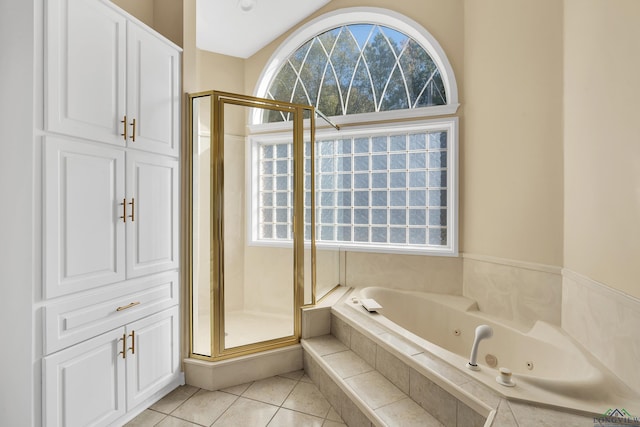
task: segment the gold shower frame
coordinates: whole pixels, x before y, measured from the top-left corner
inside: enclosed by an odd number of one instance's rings
[[[301,335],[301,308],[316,304],[316,255],[315,232],[315,167],[314,163],[315,121],[316,110],[312,106],[278,101],[219,91],[206,91],[187,94],[188,134],[184,168],[185,189],[186,193],[184,210],[186,235],[184,264],[186,273],[189,305],[189,358],[211,361],[217,361],[287,346],[298,343]],[[227,349],[224,346],[225,321],[224,310],[224,227],[224,104],[272,110],[293,114],[293,219],[293,241],[294,331],[293,335]],[[210,118],[211,128],[211,216],[211,293],[210,297],[211,309],[211,356],[194,353],[193,320],[193,169],[193,102],[195,98],[207,97],[211,98]],[[311,303],[304,305],[304,271],[305,257],[304,220],[295,220],[304,217],[304,111],[309,111],[311,163],[311,234],[310,238],[311,274]]]

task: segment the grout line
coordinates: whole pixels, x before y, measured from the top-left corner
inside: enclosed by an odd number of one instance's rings
[[[195,392],[188,397],[172,410],[166,415],[170,415],[172,414],[176,411],[182,406],[189,400],[194,396],[204,389],[198,388]]]
[[[273,376],[280,378],[293,381],[295,382],[291,390],[285,397],[280,405],[266,402],[256,399],[247,397],[243,395],[256,381],[250,382],[248,387],[244,390],[242,394],[238,395],[220,390],[215,390],[235,398],[229,406],[217,417],[212,421],[211,426],[227,413],[230,408],[238,402],[240,398],[266,404],[277,408],[274,414],[265,425],[265,426],[272,422],[278,412],[282,409],[313,417],[322,421],[322,425],[330,422],[334,422],[338,423],[338,421],[329,420],[328,417],[333,407],[327,399],[329,407],[323,416],[321,416],[295,409],[288,408],[283,406],[287,399],[291,396],[298,385],[303,382],[302,380],[307,373],[302,369],[302,374],[299,379],[292,378],[279,375]],[[162,419],[155,426],[169,418],[185,421],[198,426],[209,427],[172,414],[179,408],[196,395],[202,392],[208,392],[208,390],[199,388],[183,401],[174,409],[169,414],[148,408],[152,412],[162,415]],[[318,386],[312,380],[308,383],[319,390]]]
[[[282,408],[284,404],[291,395],[296,388],[300,382],[300,379],[298,379],[294,385],[291,390],[283,400],[279,407]],[[287,377],[283,377],[281,378],[285,378]],[[286,408],[284,409],[289,409],[287,408]],[[288,379],[290,379],[289,377]]]
[[[520,425],[517,418],[516,417],[515,413],[514,413],[508,400],[503,398],[499,406],[498,407],[503,403],[506,403],[508,407],[513,419],[518,427],[520,426]]]
[[[210,425],[211,426],[217,422],[235,403],[239,400],[241,396],[235,395],[228,393],[226,394],[228,394],[236,397],[232,403],[217,417],[214,420]],[[209,426],[204,426],[207,427]]]

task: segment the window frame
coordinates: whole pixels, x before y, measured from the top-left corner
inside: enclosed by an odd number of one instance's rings
[[[397,12],[386,9],[373,7],[352,7],[334,10],[303,24],[285,39],[270,57],[257,80],[253,94],[257,97],[266,97],[268,89],[284,62],[302,45],[318,35],[334,28],[347,25],[367,23],[391,28],[405,34],[424,48],[439,69],[445,90],[447,104],[399,110],[332,116],[329,120],[342,129],[335,134],[339,136],[359,131],[370,135],[392,131],[398,132],[428,126],[434,129],[445,128],[449,131],[447,154],[447,245],[412,247],[407,244],[401,247],[391,245],[379,246],[369,243],[361,245],[320,242],[316,232],[316,246],[323,249],[344,249],[361,252],[396,253],[444,256],[458,256],[459,237],[458,208],[459,188],[459,166],[458,153],[459,137],[457,112],[459,107],[457,86],[453,69],[444,51],[436,39],[423,27],[413,20]],[[261,110],[249,111],[246,163],[246,208],[249,219],[246,223],[246,238],[248,246],[286,247],[286,240],[257,240],[258,202],[257,172],[258,160],[255,143],[258,139],[267,143],[276,141],[291,133],[291,122],[262,123]],[[315,141],[319,141],[335,131],[321,121],[316,121],[317,125]],[[307,130],[311,120],[304,119],[304,125]]]
[[[433,255],[440,256],[458,256],[458,117],[446,117],[445,118],[431,119],[410,122],[355,126],[338,131],[331,128],[326,128],[316,131],[316,142],[325,139],[364,136],[372,136],[384,134],[404,132],[423,132],[444,131],[448,132],[447,157],[447,246],[417,246],[385,244],[366,243],[360,244],[352,243],[322,242],[316,232],[316,245],[318,249],[346,250],[360,252]],[[259,205],[258,201],[259,187],[259,149],[262,144],[278,143],[290,139],[290,133],[282,132],[248,135],[248,153],[246,160],[247,197],[246,202],[248,219],[247,224],[247,245],[262,247],[289,247],[291,243],[285,240],[259,240],[258,234]],[[321,225],[319,221],[316,213],[316,225]]]
[[[254,92],[255,97],[266,97],[267,90],[283,63],[294,52],[307,41],[328,30],[345,25],[367,23],[385,26],[406,34],[423,47],[439,69],[446,93],[447,104],[409,109],[344,115],[331,117],[332,122],[339,125],[385,121],[394,121],[455,114],[459,107],[457,86],[452,67],[443,49],[434,37],[417,22],[399,13],[387,9],[371,7],[354,7],[338,9],[318,17],[305,24],[287,38],[273,53],[258,79]],[[249,115],[249,130],[251,134],[269,131],[284,131],[288,126],[286,122],[262,123],[260,111],[256,110]]]

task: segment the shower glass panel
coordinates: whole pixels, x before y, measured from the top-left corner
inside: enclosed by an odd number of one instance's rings
[[[191,177],[188,181],[192,189],[187,193],[191,195],[191,237],[190,254],[191,284],[192,292],[191,307],[192,317],[191,321],[192,351],[197,354],[204,356],[211,356],[212,317],[213,313],[212,291],[211,239],[210,214],[211,194],[211,95],[193,97],[191,101],[192,120],[190,129],[191,153],[189,160],[191,164]]]
[[[191,119],[188,173],[188,222],[190,241],[187,247],[190,271],[191,331],[190,357],[208,360],[219,360],[292,344],[300,340],[301,306],[315,303],[315,248],[313,230],[314,183],[310,180],[313,174],[311,158],[315,124],[312,107],[273,101],[215,91],[189,95]],[[293,119],[288,135],[274,143],[268,134],[253,130],[247,123],[260,109],[289,114]],[[269,242],[256,241],[252,233],[256,225],[269,228]],[[259,174],[251,174],[252,168],[261,168]],[[308,159],[305,163],[305,139]]]
[[[316,198],[314,193],[315,189],[315,165],[313,161],[315,153],[315,135],[315,117],[312,113],[310,117],[306,116],[304,118],[309,120],[310,126],[305,129],[303,138],[304,142],[304,240],[305,244],[304,257],[304,269],[311,273],[304,276],[304,305],[311,305],[315,304],[316,298],[316,250],[315,241],[316,231],[314,226],[316,214],[314,207]]]
[[[224,257],[223,314],[224,333],[221,342],[223,350],[227,350],[295,336],[295,323],[293,226],[293,153],[292,136],[288,143],[250,145],[249,139],[244,137],[246,118],[254,107],[226,103],[224,107],[223,164],[224,189],[223,194],[223,226],[221,239]],[[245,231],[250,218],[246,218],[245,199],[245,156],[252,148],[263,168],[260,175],[260,182],[256,183],[258,196],[268,200],[261,200],[258,215],[271,217],[262,227],[269,227],[273,236],[282,242],[276,246],[262,246],[246,245]],[[285,152],[285,160],[275,160],[274,151]]]

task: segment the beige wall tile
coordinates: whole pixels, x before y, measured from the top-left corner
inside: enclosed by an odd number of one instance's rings
[[[367,363],[361,358],[351,351],[344,352],[323,356],[323,360],[327,363],[336,374],[342,378],[346,378],[373,370],[373,367]]]
[[[428,413],[419,405],[409,398],[406,398],[399,401],[383,407],[376,410],[376,414],[389,425],[396,425],[404,427],[442,427],[443,425],[434,417]]]
[[[331,316],[331,335],[339,339],[342,343],[348,347],[352,346],[351,345],[351,327],[346,322],[335,316]]]
[[[457,418],[456,425],[460,427],[482,427],[485,425],[486,419],[461,402],[458,402],[457,409]]]
[[[367,362],[369,365],[374,366],[376,365],[376,344],[370,339],[361,333],[354,329],[352,329],[351,334],[351,350]]]
[[[348,378],[345,380],[348,385],[355,393],[358,397],[364,401],[367,406],[374,410],[381,407],[403,399],[407,396],[376,370],[365,373]]]
[[[378,346],[376,354],[376,361],[375,365],[377,370],[388,379],[397,387],[406,394],[409,394],[409,367],[399,359],[379,346]]]
[[[445,425],[450,426],[455,425],[456,420],[457,400],[450,394],[443,389],[432,382],[413,369],[410,370],[410,397],[437,419]]]

